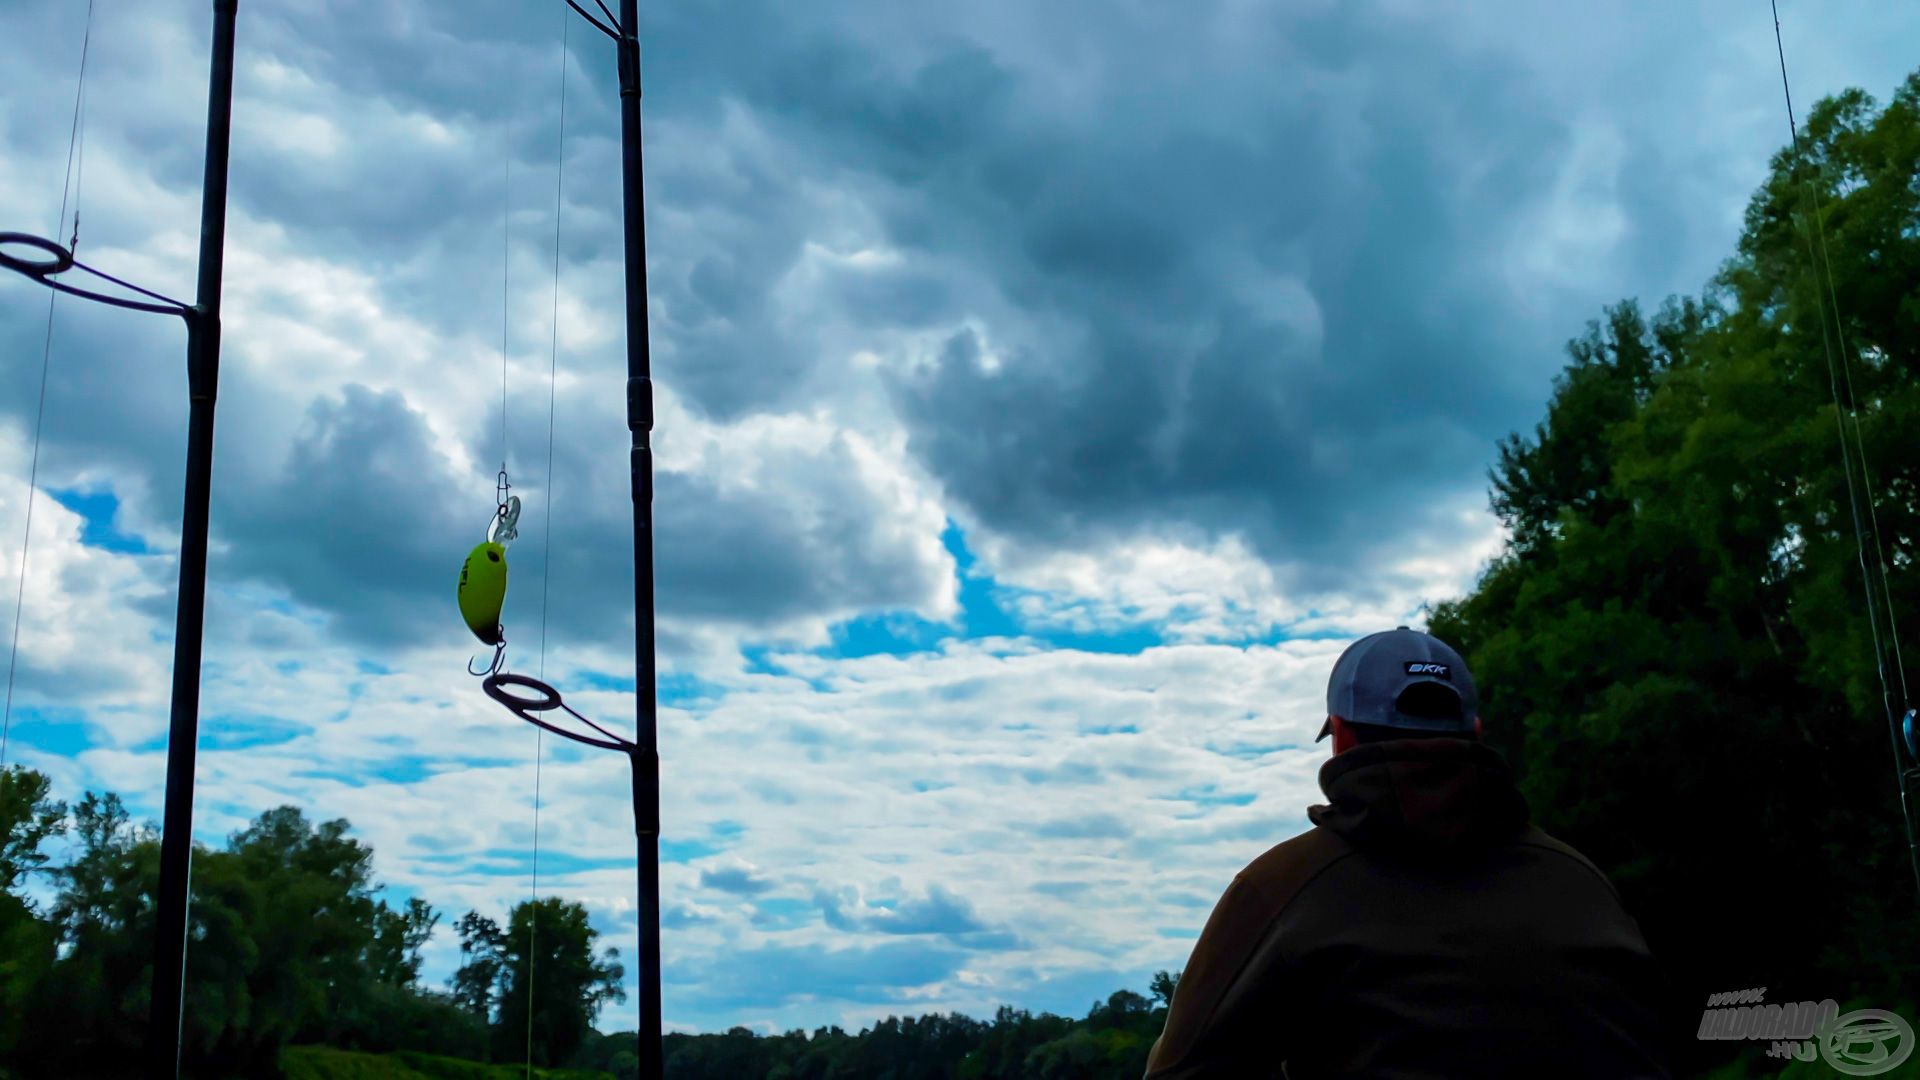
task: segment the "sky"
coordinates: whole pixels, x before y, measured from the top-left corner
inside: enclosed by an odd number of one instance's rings
[[[1765,0],[1645,0],[1584,8],[1533,3],[983,0],[965,5],[676,0],[641,4],[649,330],[655,379],[663,1011],[669,1031],[777,1030],[1006,1005],[1071,1014],[1183,964],[1212,904],[1246,862],[1309,826],[1327,673],[1344,644],[1465,592],[1503,540],[1485,494],[1498,439],[1537,423],[1570,339],[1612,302],[1697,293],[1732,249],[1745,205],[1788,132]],[[611,45],[554,1],[284,0],[240,7],[195,836],[212,845],[274,805],[350,821],[390,898],[424,897],[444,914],[424,971],[438,986],[459,962],[451,922],[469,908],[498,918],[533,891],[579,900],[638,985],[633,839],[624,759],[539,736],[482,694],[453,593],[461,560],[482,537],[503,459],[524,508],[505,615],[511,670],[544,675],[584,714],[630,731],[635,716],[618,114]],[[178,321],[58,301],[13,274],[0,281],[0,629],[13,630],[44,351],[48,367],[6,757],[49,773],[61,797],[111,789],[154,820],[161,804],[188,402]],[[67,237],[78,206],[81,259],[161,293],[192,298],[211,17],[207,3],[105,0],[93,9],[77,169],[67,170],[87,6],[79,0],[0,2],[0,228]],[[1854,85],[1884,101],[1912,68],[1920,9],[1865,0],[1781,4],[1796,107]],[[607,1030],[633,1026],[633,996],[600,1016]]]

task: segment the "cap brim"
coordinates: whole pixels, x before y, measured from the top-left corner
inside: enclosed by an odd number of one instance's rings
[[[1317,742],[1325,740],[1331,733],[1331,716],[1325,722],[1321,730],[1314,741]]]

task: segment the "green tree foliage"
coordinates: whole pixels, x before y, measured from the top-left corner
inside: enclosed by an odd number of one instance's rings
[[[390,908],[384,900],[376,902],[372,937],[367,956],[371,976],[378,982],[394,987],[410,987],[417,981],[422,960],[420,953],[439,921],[439,915],[424,901],[416,897],[408,900],[404,909]]]
[[[1178,976],[1162,971],[1152,978],[1153,999],[1124,989],[1093,1005],[1083,1020],[1001,1006],[990,1023],[955,1014],[885,1019],[854,1035],[834,1026],[762,1037],[742,1026],[714,1035],[667,1035],[666,1072],[677,1080],[720,1080],[727,1077],[784,1080],[1021,1080],[1038,1077],[1065,1080],[1137,1080],[1144,1072],[1147,1054],[1165,1024],[1167,999]],[[573,1067],[603,1070],[623,1079],[634,1075],[633,1034],[592,1037],[574,1058]]]
[[[1677,1046],[1701,1052],[1692,1030],[1708,992],[1766,985],[1778,996],[1897,995],[1920,977],[1915,898],[1842,458],[1834,392],[1855,408],[1878,504],[1859,512],[1884,543],[1892,610],[1908,631],[1919,598],[1913,546],[1920,541],[1920,463],[1905,440],[1920,416],[1920,104],[1920,73],[1880,112],[1857,90],[1820,103],[1808,118],[1803,160],[1783,150],[1750,205],[1739,246],[1702,300],[1671,302],[1650,321],[1624,302],[1576,342],[1541,426],[1502,445],[1490,499],[1513,537],[1470,594],[1433,611],[1431,629],[1461,646],[1481,686],[1490,736],[1510,755],[1541,825],[1587,852],[1618,884],[1672,974]]]
[[[59,891],[49,913],[49,924],[65,953],[50,969],[29,1004],[19,1052],[22,1061],[39,1064],[48,1075],[86,1076],[96,1063],[137,1060],[145,1027],[150,982],[154,887],[158,876],[158,844],[152,830],[133,825],[118,796],[89,793],[73,809],[69,831],[77,844],[66,865],[53,872]]]
[[[56,942],[51,929],[37,917],[32,901],[20,892],[28,875],[43,868],[48,858],[41,846],[66,831],[66,806],[50,798],[50,784],[45,776],[17,765],[0,771],[0,1062],[15,1054],[29,1002],[55,959]]]
[[[496,1051],[501,1060],[527,1060],[537,1065],[562,1065],[574,1055],[592,1029],[592,1020],[603,1002],[626,1000],[620,981],[624,974],[617,949],[608,947],[597,958],[593,949],[597,936],[582,905],[556,898],[546,898],[514,906],[505,936],[495,939],[500,983]]]
[[[63,834],[66,827],[67,807],[50,797],[50,781],[42,774],[16,765],[0,771],[0,892],[15,893],[27,875],[43,867],[49,858],[41,849],[46,842]]]
[[[493,920],[470,911],[454,924],[460,940],[462,963],[451,980],[452,1000],[484,1025],[491,1020],[497,1000],[499,986],[503,976],[505,936]]]
[[[182,1060],[189,1074],[273,1076],[288,1043],[319,1042],[362,1051],[412,1050],[485,1057],[489,1032],[448,997],[416,988],[421,948],[440,917],[417,897],[396,908],[375,897],[370,850],[350,837],[344,820],[314,825],[293,807],[268,811],[231,837],[223,851],[195,847]],[[6,856],[12,866],[44,869],[56,892],[42,914],[11,893],[0,893],[0,992],[9,1006],[0,1019],[0,1068],[17,1067],[26,1075],[77,1077],[118,1074],[121,1064],[138,1058],[145,1035],[158,855],[154,830],[135,825],[117,795],[89,793],[66,815],[37,774],[16,772],[0,779]],[[38,843],[65,830],[74,841],[65,864],[46,868]]]

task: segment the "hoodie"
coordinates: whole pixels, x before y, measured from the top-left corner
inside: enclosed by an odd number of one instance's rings
[[[1530,824],[1529,810],[1501,756],[1477,741],[1436,737],[1362,745],[1327,761],[1318,778],[1329,803],[1308,808],[1312,829],[1267,851],[1236,876],[1210,916],[1173,995],[1165,1029],[1150,1053],[1147,1080],[1220,1077],[1539,1078],[1603,1077],[1613,1080],[1668,1077],[1657,1005],[1659,976],[1637,925],[1604,875],[1585,857]]]

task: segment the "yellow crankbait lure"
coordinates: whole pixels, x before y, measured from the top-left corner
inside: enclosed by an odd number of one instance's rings
[[[498,645],[501,640],[500,620],[507,586],[507,569],[504,546],[487,540],[476,546],[470,553],[461,570],[457,594],[459,608],[468,628],[486,645]]]
[[[498,648],[503,642],[501,619],[508,580],[508,568],[505,556],[507,545],[517,537],[517,522],[520,512],[520,499],[515,496],[506,498],[489,524],[487,539],[472,549],[461,569],[457,593],[458,605],[466,625],[482,643]]]

